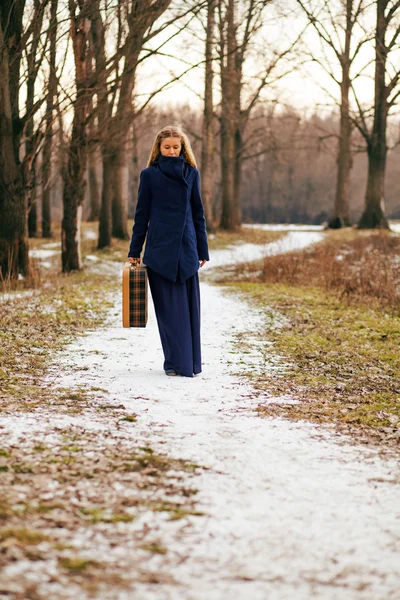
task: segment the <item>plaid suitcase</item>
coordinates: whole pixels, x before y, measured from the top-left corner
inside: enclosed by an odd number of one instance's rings
[[[147,268],[144,266],[134,266],[130,263],[126,263],[123,268],[122,277],[122,305],[123,327],[145,327],[148,319],[148,299]]]

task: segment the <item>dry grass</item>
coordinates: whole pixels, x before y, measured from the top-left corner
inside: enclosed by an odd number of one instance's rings
[[[87,597],[86,590],[96,599],[106,593],[116,593],[125,588],[132,589],[139,578],[156,576],[147,572],[149,556],[157,553],[161,559],[167,550],[155,536],[161,521],[182,519],[199,514],[196,509],[196,489],[192,484],[199,465],[156,452],[149,446],[140,446],[135,433],[138,417],[129,405],[112,403],[105,389],[79,385],[79,371],[73,389],[61,388],[52,376],[45,378],[47,369],[70,341],[101,325],[115,293],[120,293],[120,268],[126,257],[129,242],[114,240],[112,248],[97,251],[94,237],[97,224],[83,224],[83,251],[85,270],[61,275],[60,244],[56,240],[32,240],[31,248],[57,251],[55,255],[35,261],[38,275],[34,281],[8,282],[0,301],[0,362],[1,414],[4,425],[0,450],[0,570],[11,566],[6,579],[2,572],[1,592],[21,600],[45,597],[29,579],[38,562],[52,561],[54,565],[46,597],[55,597],[51,585],[75,586],[77,597]],[[112,549],[117,546],[129,547],[124,565]],[[139,517],[150,511],[153,517],[141,527]],[[32,432],[29,425],[34,419],[41,428]],[[165,575],[160,567],[159,579]]]
[[[376,302],[358,304],[339,298],[338,294],[307,286],[291,286],[282,284],[236,283],[234,289],[243,293],[248,301],[257,303],[266,313],[265,328],[258,333],[259,348],[265,343],[265,364],[256,371],[247,371],[244,363],[242,373],[250,378],[254,387],[259,390],[262,401],[258,413],[268,416],[280,416],[317,422],[332,422],[341,428],[345,428],[358,439],[377,442],[382,446],[400,447],[400,317]],[[250,342],[238,336],[238,352],[245,356]],[[295,404],[286,403],[288,397],[297,400]],[[279,324],[276,328],[277,316]]]
[[[302,251],[267,257],[260,263],[237,267],[236,274],[239,279],[244,277],[249,281],[269,283],[279,283],[291,286],[317,287],[326,291],[338,293],[339,297],[358,302],[378,301],[380,305],[400,310],[400,236],[386,232],[364,233],[351,231],[349,232],[330,232],[324,242]]]
[[[224,281],[261,306],[267,316],[265,328],[260,334],[260,341],[267,344],[265,368],[258,373],[246,373],[259,391],[271,399],[260,407],[260,414],[335,423],[339,427],[345,427],[360,440],[376,441],[383,447],[388,445],[399,447],[400,440],[400,236],[386,232],[371,233],[349,230],[341,232],[329,232],[322,243],[303,251],[267,258],[256,263],[237,266],[233,274],[225,275]],[[246,351],[246,340],[238,339],[239,351]],[[295,405],[285,402],[288,396],[296,400]],[[276,369],[277,356],[282,367]],[[275,326],[277,316],[280,327]]]

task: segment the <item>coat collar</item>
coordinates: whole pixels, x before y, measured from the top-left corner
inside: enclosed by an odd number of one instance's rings
[[[160,154],[155,162],[158,166],[162,173],[167,177],[173,180],[177,181],[181,181],[187,186],[187,182],[185,178],[186,166],[183,156],[173,157],[168,156],[164,156]]]

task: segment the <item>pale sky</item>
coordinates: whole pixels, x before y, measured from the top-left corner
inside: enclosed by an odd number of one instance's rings
[[[264,98],[279,98],[282,102],[292,104],[302,112],[310,112],[319,104],[319,111],[328,110],[323,106],[328,102],[332,107],[333,101],[321,88],[321,83],[335,98],[339,99],[339,88],[317,63],[306,62],[303,66],[297,66],[296,71],[286,76],[279,82],[265,89]],[[171,72],[177,75],[185,70],[186,65],[180,62],[179,58],[195,63],[201,61],[204,53],[203,32],[201,28],[192,23],[190,28],[195,29],[196,36],[187,31],[164,46],[163,52],[178,57],[178,61],[168,57],[150,57],[139,68],[137,82],[137,90],[139,94],[146,94],[168,80]],[[271,58],[274,49],[284,50],[306,25],[306,19],[301,14],[279,20],[271,10],[265,12],[267,22],[252,41],[252,53],[246,63],[245,79],[263,72],[264,66]],[[202,106],[202,100],[197,96],[202,96],[204,87],[203,65],[185,75],[183,82],[176,82],[157,97],[156,103],[169,102],[186,102]],[[319,58],[323,58],[318,36],[310,26],[304,35],[303,44],[281,67],[285,70],[292,69],[301,62],[298,54],[301,50],[303,62],[307,59],[305,52],[310,51]],[[373,65],[370,65],[355,84],[359,98],[364,102],[369,103],[373,100]],[[374,53],[373,45],[369,44],[360,51],[358,59],[354,64],[353,73],[357,73],[361,68],[373,59]],[[328,51],[327,56],[336,77],[340,80],[340,68],[332,51]],[[370,13],[363,23],[366,30],[373,31],[374,13]],[[355,31],[354,48],[363,33],[356,27]],[[216,89],[215,96],[218,101],[219,76],[217,72],[215,76]],[[399,52],[396,59],[400,60]],[[216,72],[219,66],[215,65]],[[294,7],[295,2],[291,0]]]
[[[266,87],[262,95],[265,100],[279,99],[283,104],[290,104],[303,113],[308,114],[316,110],[320,113],[331,112],[334,102],[321,88],[319,83],[338,100],[340,87],[333,82],[320,66],[307,60],[307,52],[323,59],[320,42],[313,28],[309,27],[295,53],[287,58],[281,65],[281,71],[295,70],[280,81]],[[246,93],[262,73],[275,51],[283,51],[306,26],[306,19],[299,10],[295,0],[287,1],[273,4],[266,9],[264,24],[252,39],[248,60],[245,64],[244,77],[247,86],[243,94],[243,103],[246,103]],[[139,106],[150,92],[170,80],[172,75],[179,75],[192,64],[196,64],[204,59],[204,31],[198,18],[191,21],[190,26],[163,47],[162,52],[169,56],[153,56],[142,62],[137,70],[136,85]],[[175,83],[157,95],[153,102],[175,104],[187,103],[202,108],[202,98],[204,87],[204,64],[187,73],[182,81]],[[370,104],[373,99],[373,64],[369,64],[363,76],[356,80],[357,92],[361,101]],[[69,44],[69,53],[61,82],[65,93],[70,97],[74,95],[73,61],[71,44]],[[354,66],[354,73],[373,60],[374,50],[371,42],[362,49]],[[162,34],[152,40],[151,47],[155,48],[180,27],[180,20],[176,22]],[[363,21],[364,31],[373,31],[375,12],[373,7]],[[185,5],[182,1],[176,0],[162,18],[168,19]],[[332,51],[328,51],[326,57],[339,80],[340,70]],[[215,67],[215,103],[219,101],[219,84],[218,63]],[[59,65],[61,64],[67,38],[65,35],[59,45]],[[277,16],[275,6],[281,10],[283,4],[286,12],[296,10],[284,18]],[[65,8],[61,16],[64,20],[60,28],[66,32],[69,25]],[[114,41],[115,20],[113,18],[109,32],[110,47]],[[356,27],[354,46],[364,33]],[[331,11],[339,4],[339,0],[329,0]],[[400,67],[400,51],[394,58]],[[321,6],[323,0],[312,0],[314,4]],[[300,67],[300,60],[307,61]],[[204,10],[201,18],[205,20]]]

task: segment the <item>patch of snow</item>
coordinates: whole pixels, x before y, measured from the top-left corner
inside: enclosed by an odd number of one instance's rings
[[[51,262],[47,261],[42,261],[40,265],[41,267],[46,268],[51,268],[53,266]]]
[[[42,249],[30,249],[29,251],[29,255],[34,258],[40,259],[44,259],[49,258],[58,254],[59,252],[58,250]]]
[[[390,229],[395,232],[398,233],[400,233],[400,222],[389,222]]]
[[[259,397],[248,380],[236,375],[237,371],[274,369],[278,366],[272,347],[262,341],[262,333],[271,316],[202,281],[202,303],[203,373],[193,378],[166,377],[162,369],[163,359],[153,307],[150,299],[148,327],[144,329],[122,329],[120,293],[116,294],[107,327],[90,332],[58,355],[47,381],[52,385],[85,388],[98,387],[109,391],[102,404],[121,405],[138,416],[135,427],[123,430],[132,440],[179,458],[185,458],[209,469],[196,474],[197,509],[205,513],[204,517],[189,517],[177,522],[168,521],[168,516],[147,513],[130,524],[118,524],[122,527],[155,529],[157,536],[168,550],[165,556],[154,556],[147,561],[146,569],[155,573],[161,582],[157,585],[135,581],[134,590],[118,591],[118,600],[146,600],[294,600],[337,600],[380,600],[398,597],[400,574],[399,548],[400,522],[398,463],[392,459],[382,459],[375,450],[347,444],[345,437],[336,435],[329,429],[306,423],[258,417],[254,410],[260,402],[272,401],[270,396]],[[42,423],[32,415],[6,416],[6,426],[14,441],[48,427],[50,431],[76,421],[84,428],[96,427],[92,412],[87,417],[84,412],[76,416],[62,416],[54,422]],[[106,544],[101,533],[91,539],[83,527],[78,533],[82,546],[91,558],[123,564],[124,558],[138,551],[133,545]],[[252,353],[243,353],[237,345],[235,333],[251,343]],[[46,580],[43,588],[47,597],[60,597]],[[310,243],[317,241],[317,232],[290,232],[297,235],[307,235]],[[84,597],[83,592],[73,590],[65,598]],[[119,431],[110,419],[109,427],[114,438]],[[21,418],[20,427],[12,428],[12,418]],[[219,265],[230,255],[219,254]],[[42,565],[44,575],[49,566]],[[168,583],[172,579],[180,584]]]
[[[294,423],[284,420],[259,418],[253,411],[259,403],[271,401],[270,397],[258,398],[249,382],[233,374],[239,369],[260,368],[268,358],[260,346],[259,356],[238,353],[231,341],[237,332],[249,339],[263,328],[264,315],[233,296],[225,296],[221,290],[202,282],[204,372],[193,379],[166,377],[162,370],[162,355],[155,318],[151,305],[148,328],[128,330],[121,328],[118,296],[107,329],[93,332],[71,346],[60,359],[58,384],[65,386],[98,386],[109,391],[109,404],[122,404],[138,416],[133,434],[135,439],[174,456],[191,460],[210,469],[196,476],[198,508],[206,517],[188,518],[176,530],[167,521],[158,523],[157,534],[168,549],[168,560],[157,564],[157,573],[167,573],[180,582],[179,595],[175,586],[137,584],[134,595],[138,600],[181,599],[185,600],[258,599],[300,600],[337,598],[338,589],[344,591],[347,600],[375,600],[396,597],[400,575],[398,545],[400,526],[398,464],[393,460],[383,460],[372,450],[346,444],[346,439],[335,435],[328,429],[305,423]]]
[[[99,258],[97,256],[93,255],[88,255],[85,257],[85,261],[86,260],[93,262],[98,262],[99,260]]]
[[[52,243],[47,243],[42,245],[42,248],[47,249],[54,249],[52,248],[60,249],[61,247],[61,242],[50,242]]]
[[[276,241],[265,244],[254,244],[248,243],[231,246],[225,249],[218,250],[214,250],[211,255],[211,260],[206,266],[207,271],[211,268],[225,266],[243,262],[249,262],[259,260],[267,256],[271,256],[292,251],[300,250],[312,244],[322,241],[325,233],[318,231],[289,231],[286,236]]]
[[[323,231],[325,226],[323,225],[317,225],[295,224],[244,224],[243,227],[274,231]]]
[[[17,292],[10,292],[0,293],[0,301],[8,301],[16,299],[24,298],[33,296],[36,292],[36,290],[25,290],[27,291]]]
[[[98,235],[96,231],[89,230],[85,230],[83,233],[84,238],[88,240],[96,240],[98,237]]]

